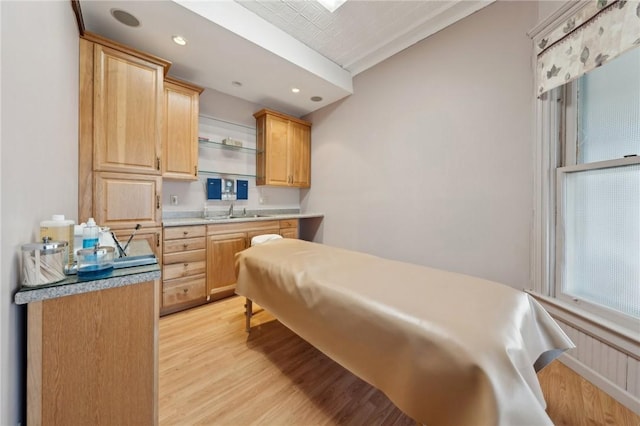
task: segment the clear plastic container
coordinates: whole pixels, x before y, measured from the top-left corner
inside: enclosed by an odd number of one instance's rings
[[[66,220],[64,215],[57,214],[52,216],[51,220],[45,220],[40,222],[40,239],[47,237],[51,241],[65,241],[68,243],[67,250],[67,264],[73,264],[74,260],[74,220]]]
[[[36,286],[54,283],[62,280],[66,278],[64,268],[67,260],[68,244],[66,241],[51,241],[45,237],[41,243],[31,243],[22,245],[22,274],[21,281],[24,286]]]
[[[77,251],[77,260],[78,264],[77,275],[79,279],[96,279],[110,276],[114,266],[115,250],[113,247],[105,246],[95,246],[97,247],[81,249]]]

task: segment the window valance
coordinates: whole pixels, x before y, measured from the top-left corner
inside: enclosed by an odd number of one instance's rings
[[[624,1],[590,0],[590,2],[544,37],[536,41],[535,46],[537,57],[537,87],[538,95],[575,79],[632,48],[640,46],[640,1]]]

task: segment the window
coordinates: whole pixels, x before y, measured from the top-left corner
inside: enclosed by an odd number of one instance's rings
[[[562,88],[565,108],[560,110],[564,117],[560,124],[564,127],[560,148],[560,159],[556,177],[556,207],[555,296],[623,325],[636,328],[640,313],[640,78],[640,49],[635,48]]]

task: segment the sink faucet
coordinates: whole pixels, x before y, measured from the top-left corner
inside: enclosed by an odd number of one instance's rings
[[[232,216],[233,214],[233,210],[234,206],[232,202],[231,204],[228,212],[228,216]]]

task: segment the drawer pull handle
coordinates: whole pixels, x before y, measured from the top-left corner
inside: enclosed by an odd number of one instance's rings
[[[183,231],[183,235],[186,235],[184,236],[188,235],[188,231]]]
[[[188,263],[184,263],[184,267],[187,268],[189,264]]]
[[[189,290],[188,289],[184,289],[183,291],[185,294],[188,293]]]
[[[183,247],[185,250],[188,246],[189,245],[185,243],[184,245],[183,243]]]

